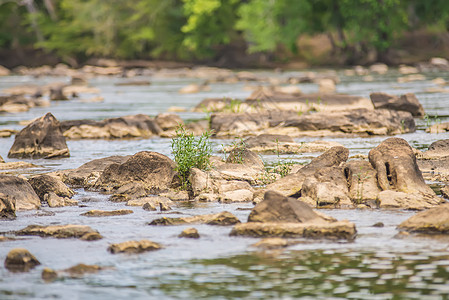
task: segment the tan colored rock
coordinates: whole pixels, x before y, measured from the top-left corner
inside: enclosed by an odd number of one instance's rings
[[[403,230],[409,232],[415,233],[436,234],[449,234],[449,204],[445,204],[422,212],[420,212],[401,223],[398,227],[399,230]]]
[[[57,207],[72,206],[76,206],[78,205],[78,201],[65,197],[61,197],[57,195],[53,192],[49,192],[44,195],[43,201],[45,201],[48,203],[49,207]]]
[[[9,76],[11,72],[10,70],[5,67],[1,65],[0,66],[0,76]]]
[[[400,97],[383,93],[371,93],[370,97],[373,104],[376,109],[388,109],[400,111],[405,111],[409,112],[414,116],[425,116],[424,108],[416,97],[413,93],[408,93],[400,96]]]
[[[162,204],[169,207],[174,204],[170,199],[165,197],[159,196],[149,196],[151,197],[146,197],[134,199],[127,202],[127,206],[140,206],[142,207],[148,203],[150,205],[154,207],[158,207]]]
[[[71,224],[67,225],[52,225],[48,226],[36,225],[30,225],[16,232],[16,234],[21,235],[35,235],[43,237],[47,237],[49,236],[57,238],[82,238],[87,235],[94,234],[99,235],[97,231],[86,225],[74,225]]]
[[[326,78],[318,80],[319,89],[319,93],[325,93],[323,94],[330,93],[335,93],[336,89],[335,82],[331,79],[324,79]]]
[[[97,272],[103,269],[103,268],[97,265],[89,265],[83,264],[81,263],[64,270],[64,272],[68,273],[70,276],[75,277],[79,277],[85,274],[99,273]]]
[[[50,268],[46,267],[42,270],[41,277],[44,281],[49,282],[56,280],[58,276],[56,271]]]
[[[370,66],[369,69],[371,72],[376,73],[382,75],[387,73],[388,71],[388,66],[385,64],[381,63],[377,63]]]
[[[116,193],[109,198],[110,201],[117,202],[123,202],[136,199],[139,198],[144,197],[149,194],[149,192],[145,187],[143,183],[139,182],[131,182],[122,186],[118,189],[117,189]]]
[[[15,207],[17,211],[24,210],[28,210],[37,209],[41,206],[41,202],[39,198],[29,183],[25,180],[19,177],[10,175],[4,175],[0,174],[0,191],[5,195],[15,200]]]
[[[135,213],[131,210],[121,209],[117,210],[110,211],[96,210],[91,210],[87,212],[81,214],[82,216],[95,217],[101,217],[114,216],[125,215]]]
[[[156,219],[149,223],[149,225],[172,225],[195,224],[221,225],[223,226],[232,225],[236,224],[240,222],[237,217],[230,213],[226,211],[220,213],[214,214],[198,215],[190,217],[170,218],[165,217],[158,219]]]
[[[352,201],[356,204],[364,204],[368,205],[372,207],[376,207],[375,201],[377,198],[381,190],[379,189],[377,181],[377,174],[371,164],[367,161],[352,160],[347,162],[344,166],[344,171],[347,178],[349,189],[349,194]]]
[[[0,170],[4,170],[21,169],[34,168],[39,166],[26,162],[20,161],[17,162],[12,162],[0,163]]]
[[[391,190],[386,190],[379,193],[377,199],[378,204],[380,208],[393,209],[421,210],[431,208],[441,204],[444,200],[438,197],[427,194],[417,193],[409,193],[399,192]]]
[[[184,125],[184,121],[176,114],[172,113],[160,113],[162,114],[158,114],[155,118],[155,121],[161,129],[165,131],[169,130],[173,130],[177,129],[180,125]]]
[[[112,253],[112,254],[123,253],[140,253],[148,251],[152,251],[161,249],[163,247],[159,244],[148,240],[143,240],[139,241],[129,241],[115,244],[111,244],[108,248],[108,251]]]
[[[15,215],[16,209],[16,200],[14,197],[6,195],[0,192],[0,220],[3,219],[15,219],[16,217],[16,213]]]
[[[249,190],[245,189],[240,189],[238,190],[228,191],[223,194],[221,198],[221,201],[225,203],[244,202],[251,202],[253,199],[253,192]]]
[[[327,222],[289,223],[267,223],[249,222],[235,225],[230,234],[232,236],[268,237],[281,237],[286,238],[293,237],[316,238],[339,239],[353,240],[356,235],[355,225],[347,220],[329,223]]]
[[[443,122],[445,123],[440,123],[434,124],[428,128],[426,128],[426,132],[429,133],[444,133],[449,131],[449,122]]]
[[[264,164],[260,156],[253,152],[249,150],[243,145],[234,148],[230,153],[226,160],[226,163],[239,164],[240,164],[244,165],[248,167],[262,169],[264,168]]]
[[[197,229],[193,228],[186,228],[188,229],[184,229],[178,236],[178,237],[191,238],[197,239],[201,237],[200,236]]]
[[[260,248],[265,250],[269,250],[283,248],[284,248],[295,244],[299,242],[289,241],[286,239],[274,237],[275,238],[265,238],[256,243],[252,245],[253,247]]]
[[[10,251],[7,256],[4,263],[5,267],[10,271],[15,272],[26,272],[38,265],[41,263],[27,250],[22,248],[15,248]]]
[[[69,188],[57,177],[46,175],[39,175],[29,179],[28,181],[31,185],[41,200],[45,200],[44,199],[45,194],[52,192],[58,196],[71,198],[75,194],[74,191]]]

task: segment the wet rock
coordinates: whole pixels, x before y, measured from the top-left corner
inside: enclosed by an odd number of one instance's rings
[[[258,242],[252,245],[253,247],[260,248],[266,250],[270,250],[282,248],[285,248],[291,245],[297,244],[299,242],[292,241],[288,241],[287,239],[279,238],[275,238],[265,238]]]
[[[61,126],[64,136],[70,139],[116,139],[142,137],[145,138],[160,134],[162,130],[153,119],[146,115],[140,114],[135,115],[106,119],[102,121],[84,120],[74,120],[61,122]]]
[[[70,170],[66,170],[59,173],[62,178],[63,182],[70,185],[80,187],[92,187],[98,179],[103,171],[108,167],[113,164],[122,164],[132,156],[111,156],[106,158],[96,159],[86,163],[79,167],[75,169]]]
[[[86,225],[74,225],[70,224],[68,225],[52,225],[48,226],[34,225],[30,225],[16,232],[17,235],[35,235],[43,237],[68,238],[85,238],[89,235],[92,236],[92,234],[96,236],[102,238],[97,231]]]
[[[88,84],[88,79],[86,77],[82,76],[72,76],[71,79],[71,85],[82,86],[83,86]]]
[[[373,224],[373,227],[378,227],[379,228],[384,227],[384,223],[380,222],[376,222],[378,223]]]
[[[121,243],[113,244],[112,244],[108,247],[108,251],[112,253],[112,254],[123,253],[140,253],[148,251],[152,251],[161,249],[163,247],[159,244],[148,240],[142,240],[140,241],[129,241]]]
[[[256,205],[252,210],[248,218],[248,222],[260,222],[264,223],[273,222],[290,223],[294,222],[303,223],[317,219],[323,219],[313,211],[310,206],[296,199],[286,197],[281,194],[274,191],[267,191],[264,195],[264,200]]]
[[[41,277],[42,279],[47,282],[51,282],[57,279],[58,276],[56,271],[50,268],[46,267],[42,270]]]
[[[348,162],[344,165],[344,169],[345,175],[347,179],[349,190],[349,195],[352,201],[356,204],[365,204],[371,207],[375,207],[377,206],[375,202],[378,195],[381,191],[378,186],[377,179],[377,172],[368,161],[353,160]]]
[[[115,202],[123,202],[142,197],[145,197],[149,192],[142,183],[138,182],[131,182],[127,184],[126,184],[118,189],[117,190],[115,194],[111,196],[109,200]]]
[[[28,181],[35,191],[39,198],[43,201],[45,195],[51,192],[55,194],[60,197],[64,197],[71,198],[75,194],[74,191],[67,187],[59,178],[47,175],[41,175],[30,178]]]
[[[51,113],[47,113],[46,115],[34,121],[23,129],[16,135],[14,143],[9,152],[7,157],[14,158],[41,158],[66,157],[70,156],[69,151],[58,121]]]
[[[303,183],[301,191],[301,197],[309,197],[318,207],[322,206],[345,207],[349,207],[353,205],[349,197],[348,183],[344,172],[344,168],[337,166],[332,167],[328,167],[317,170],[312,176],[307,176]]]
[[[237,224],[232,230],[230,234],[232,236],[268,237],[280,237],[285,238],[294,237],[315,238],[340,239],[353,240],[356,235],[355,225],[347,220],[342,221],[332,222],[314,222],[314,221],[306,223],[268,223],[252,222]]]
[[[131,81],[119,82],[114,84],[114,85],[119,86],[147,86],[151,85],[151,82],[146,80],[133,80]]]
[[[68,100],[68,98],[64,95],[63,91],[63,87],[65,86],[55,86],[50,89],[50,94],[49,96],[50,100],[59,101]]]
[[[40,100],[26,97],[22,95],[9,95],[7,96],[0,96],[0,112],[15,113],[24,112],[36,106],[46,106],[44,102]]]
[[[193,228],[186,228],[188,229],[184,229],[178,236],[178,237],[183,238],[192,238],[196,239],[200,238],[200,236],[197,229]]]
[[[236,224],[240,222],[237,217],[230,213],[226,211],[220,213],[214,214],[199,215],[190,217],[170,218],[165,217],[158,219],[156,219],[149,223],[149,225],[173,225],[194,224],[199,224],[218,225],[225,226],[232,225]]]
[[[438,234],[449,234],[449,204],[445,204],[422,212],[420,212],[401,223],[398,227],[399,230],[405,231],[413,233]]]
[[[53,192],[49,192],[44,195],[43,200],[47,202],[50,208],[51,207],[57,207],[72,206],[76,206],[78,205],[78,201],[70,199],[71,198],[65,197],[61,197],[56,194]]]
[[[391,190],[411,194],[421,193],[421,194],[433,196],[435,195],[431,188],[427,186],[419,169],[412,149],[404,139],[400,138],[388,138],[369,152],[369,161],[376,171],[379,187],[383,190]]]
[[[81,263],[64,270],[64,272],[68,273],[70,276],[75,277],[79,277],[85,274],[99,273],[97,272],[103,269],[103,268],[97,265],[89,265],[83,264]]]
[[[140,206],[142,207],[147,204],[150,206],[148,208],[152,207],[157,208],[155,207],[160,207],[161,203],[165,208],[169,207],[174,204],[170,199],[165,197],[159,196],[148,196],[150,197],[146,197],[130,200],[127,203],[128,206]]]
[[[379,193],[377,199],[378,204],[379,208],[392,209],[422,210],[434,207],[444,202],[444,200],[440,198],[430,194],[414,193],[409,193],[399,192],[391,190],[386,190]]]
[[[420,117],[425,115],[424,109],[414,94],[410,93],[402,95],[400,97],[383,93],[371,93],[370,97],[373,104],[376,109],[387,109],[399,111],[403,111],[410,112],[414,116]]]
[[[374,110],[362,109],[351,110],[334,112],[319,112],[312,114],[304,114],[300,116],[296,115],[285,120],[283,127],[293,127],[299,130],[298,134],[313,131],[327,131],[337,133],[368,135],[391,135],[400,133],[415,132],[415,123],[411,114],[403,111],[396,111],[381,109]]]
[[[304,181],[308,177],[313,176],[317,171],[321,169],[335,166],[339,166],[347,160],[349,155],[349,150],[346,148],[341,146],[337,146],[330,149],[321,155],[313,159],[311,162],[300,169],[296,173],[290,174],[266,186],[265,190],[272,190],[280,193],[286,196],[299,197]]]
[[[9,219],[7,220],[15,219],[16,217],[15,210],[16,212],[16,199],[11,196],[6,195],[0,192],[0,220],[3,219]]]
[[[87,212],[81,214],[81,216],[96,217],[103,217],[114,216],[125,215],[135,213],[131,210],[124,209],[121,209],[117,210],[110,211],[96,210],[91,210]]]
[[[36,165],[26,162],[20,161],[16,161],[18,162],[14,162],[0,163],[0,170],[7,170],[20,169],[24,169],[37,167]]]
[[[18,131],[17,130],[7,129],[0,129],[0,138],[8,138],[12,136],[14,134],[18,133]]]
[[[238,146],[233,149],[230,153],[226,161],[226,163],[238,164],[242,164],[248,167],[262,169],[264,168],[264,164],[260,156],[253,152],[247,149],[242,145],[243,146]]]
[[[112,191],[113,189],[117,189],[131,182],[139,182],[143,184],[144,188],[152,192],[164,191],[171,187],[176,174],[175,170],[175,164],[171,159],[164,155],[156,152],[147,151],[143,151],[137,153],[121,164],[112,164],[107,167],[96,182],[94,187],[100,188],[106,191]]]
[[[4,263],[5,268],[12,272],[26,272],[40,264],[40,263],[28,250],[21,248],[15,248],[10,251],[7,256]]]
[[[156,205],[155,207],[154,204],[150,202],[145,202],[147,203],[143,204],[142,209],[146,210],[147,211],[157,211]]]
[[[35,192],[30,184],[25,180],[16,176],[8,175],[4,175],[0,174],[0,191],[11,199],[15,199],[15,207],[17,211],[24,210],[38,209],[41,205],[40,199]]]
[[[155,121],[157,124],[163,131],[174,130],[180,126],[178,125],[183,125],[184,121],[176,114],[170,113],[161,113],[156,116]]]

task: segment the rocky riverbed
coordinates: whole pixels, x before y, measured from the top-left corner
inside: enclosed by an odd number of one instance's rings
[[[182,298],[286,297],[341,298],[443,297],[447,292],[449,214],[447,208],[449,173],[449,133],[445,130],[449,117],[449,100],[445,92],[447,68],[427,62],[415,68],[389,69],[382,65],[338,71],[318,70],[311,72],[239,72],[211,68],[181,69],[119,69],[96,67],[73,70],[66,67],[15,70],[12,75],[0,77],[1,98],[0,155],[5,162],[0,162],[0,258],[6,262],[0,270],[0,299],[21,299],[57,297],[90,299],[137,297]],[[170,144],[179,122],[196,135],[212,128],[213,167],[209,170],[192,169],[190,175],[191,189],[181,190]]]

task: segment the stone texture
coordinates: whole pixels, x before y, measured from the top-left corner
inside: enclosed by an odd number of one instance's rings
[[[64,197],[71,198],[75,194],[74,191],[67,187],[59,178],[47,175],[41,175],[30,178],[28,181],[35,191],[36,193],[43,202],[44,196],[49,193],[52,192],[60,197]]]
[[[153,220],[149,225],[173,225],[194,224],[222,225],[223,226],[232,225],[236,224],[240,222],[237,217],[230,213],[226,211],[220,213],[214,214],[198,215],[190,217],[170,218],[165,217],[158,219]]]
[[[123,253],[128,253],[132,254],[145,252],[150,251],[158,250],[162,248],[163,247],[159,244],[148,240],[143,240],[139,241],[129,241],[120,243],[112,244],[108,247],[108,251],[112,253],[112,254]]]
[[[13,158],[42,158],[65,157],[70,156],[66,142],[61,130],[60,124],[56,118],[51,113],[47,113],[46,115],[34,121],[24,128],[16,135],[15,140],[8,154],[8,157]]]
[[[16,176],[8,175],[4,175],[0,174],[0,191],[11,199],[15,199],[15,206],[17,211],[24,210],[38,209],[41,205],[40,199],[35,192],[30,184],[25,180]]]
[[[0,192],[0,220],[3,219],[7,219],[11,220],[16,218],[16,213],[15,215],[16,209],[16,199],[11,196],[6,195]]]
[[[436,234],[449,234],[449,204],[445,204],[422,212],[420,212],[401,223],[398,227],[399,230],[402,230],[415,233]]]
[[[379,193],[377,199],[378,205],[380,208],[391,209],[400,209],[417,210],[421,210],[431,208],[436,206],[444,202],[444,200],[438,197],[427,194],[416,193],[414,194],[407,193],[390,190],[386,190]]]
[[[35,235],[43,237],[49,237],[49,236],[57,238],[82,238],[88,235],[95,234],[100,240],[101,236],[97,231],[86,225],[74,225],[70,224],[68,225],[52,225],[48,226],[36,225],[30,225],[16,232],[16,234],[21,235]]]
[[[16,272],[26,272],[40,264],[40,263],[28,250],[21,248],[15,248],[10,251],[7,256],[5,260],[4,265],[9,271]]]
[[[157,124],[163,131],[174,130],[180,125],[184,124],[183,120],[176,114],[170,113],[160,113],[162,114],[158,114],[155,118],[155,121]]]
[[[375,203],[378,195],[381,191],[378,186],[377,181],[377,172],[368,161],[352,160],[354,161],[349,161],[344,165],[344,169],[345,175],[347,179],[349,187],[349,195],[352,201],[356,204],[365,204],[374,208],[374,207],[378,206]]]

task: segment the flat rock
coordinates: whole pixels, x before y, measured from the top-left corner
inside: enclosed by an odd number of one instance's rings
[[[443,204],[438,207],[432,208],[422,212],[420,212],[401,223],[398,227],[399,230],[415,233],[436,234],[449,234],[449,204]]]
[[[226,211],[220,213],[214,214],[198,215],[190,217],[170,218],[165,217],[158,219],[153,220],[149,225],[173,225],[194,224],[198,224],[219,225],[226,226],[235,224],[240,223],[237,217],[230,213]]]
[[[143,240],[139,241],[129,241],[120,243],[112,244],[108,247],[108,251],[112,253],[112,254],[123,253],[140,253],[150,251],[158,250],[162,248],[163,247],[159,244],[148,240]]]
[[[52,225],[48,226],[36,225],[30,225],[16,232],[17,235],[35,235],[43,237],[68,238],[76,238],[85,239],[90,235],[90,240],[94,240],[91,238],[96,235],[97,239],[102,239],[101,235],[97,231],[86,225],[73,225]]]
[[[370,97],[373,104],[376,109],[388,109],[393,110],[410,112],[414,116],[421,117],[419,116],[424,116],[425,112],[423,107],[419,101],[413,93],[410,93],[399,96],[390,95],[385,93],[371,93]]]
[[[37,166],[31,163],[20,161],[16,162],[12,162],[0,163],[0,170],[6,170],[21,169],[32,168],[37,167]]]
[[[296,241],[290,241],[286,239],[274,237],[275,238],[265,238],[256,243],[252,245],[253,247],[260,248],[265,250],[269,250],[283,248],[299,243]]]
[[[5,269],[6,267],[9,271],[16,272],[26,272],[40,264],[40,263],[27,249],[19,248],[15,248],[8,253],[4,263]]]
[[[434,195],[415,193],[413,194],[388,190],[386,190],[379,193],[377,199],[378,204],[380,208],[393,209],[421,210],[431,208],[441,204],[444,200]]]
[[[249,222],[235,225],[230,234],[232,236],[268,237],[278,237],[287,238],[294,237],[315,238],[340,239],[353,240],[356,235],[356,229],[354,224],[346,220],[342,221],[330,222],[285,223],[271,223]]]
[[[81,214],[82,216],[95,217],[103,217],[114,216],[125,215],[135,213],[131,210],[121,209],[119,210],[108,211],[98,210],[91,210],[87,212]]]
[[[158,196],[149,196],[151,197],[146,197],[134,199],[127,202],[127,206],[139,206],[143,207],[144,205],[148,204],[154,207],[159,207],[162,203],[162,205],[169,206],[174,205],[173,201],[166,197]]]

